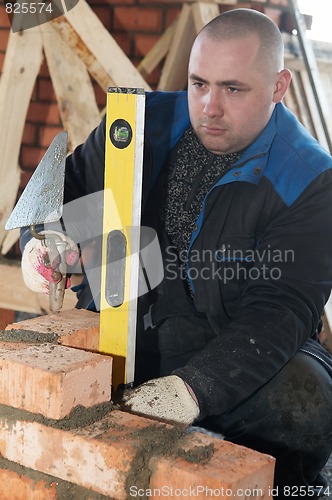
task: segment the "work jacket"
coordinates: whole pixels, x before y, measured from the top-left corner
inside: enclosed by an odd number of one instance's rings
[[[186,271],[196,311],[206,317],[215,332],[215,338],[210,342],[185,365],[174,372],[192,387],[198,399],[202,417],[227,411],[247,398],[269,380],[301,349],[318,358],[327,370],[332,369],[331,357],[318,343],[317,329],[331,290],[332,266],[332,158],[311,136],[283,104],[278,103],[267,125],[256,140],[242,152],[240,159],[229,169],[207,193],[192,236],[186,257]],[[143,216],[149,200],[157,186],[161,174],[167,166],[170,153],[190,125],[186,92],[147,92],[144,152]],[[103,188],[105,125],[104,120],[84,144],[67,159],[65,198],[66,202]]]

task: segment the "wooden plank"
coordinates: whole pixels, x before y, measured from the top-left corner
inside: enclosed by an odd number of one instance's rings
[[[85,0],[80,0],[75,7],[65,14],[66,18],[91,53],[101,64],[116,86],[129,87],[140,87],[150,91],[149,86],[137,69],[122,50],[89,6]]]
[[[331,65],[330,63],[328,71],[324,71],[320,70],[321,79],[323,88],[325,89],[325,92],[328,104],[328,108],[326,111],[327,126],[329,131],[330,136],[332,137],[332,63]]]
[[[75,50],[86,66],[90,74],[103,90],[106,93],[109,87],[115,85],[111,75],[107,72],[107,68],[99,61],[84,43],[72,26],[64,16],[61,16],[54,20],[53,24],[60,33],[63,40],[66,42],[67,46]]]
[[[192,7],[193,14],[196,32],[198,33],[206,24],[214,18],[219,15],[220,12],[218,4],[214,3],[204,3],[202,1],[195,3]]]
[[[196,35],[192,9],[191,6],[184,4],[181,11],[176,28],[171,46],[164,64],[160,80],[158,85],[158,89],[171,91],[176,90],[181,90],[185,88],[187,81],[187,70],[190,52]]]
[[[323,125],[319,111],[317,108],[317,103],[311,83],[307,72],[303,71],[301,74],[306,96],[308,109],[310,110],[311,115],[314,126],[314,131],[310,133],[312,133],[326,150],[329,151],[329,142],[326,135],[325,130],[325,125],[327,128],[327,122]]]
[[[311,116],[312,126],[309,130],[327,150],[328,148],[324,130],[316,104],[311,84],[308,76],[303,58],[286,52],[285,57],[285,66],[289,68],[293,73],[293,77],[290,88],[285,97],[285,103],[303,123],[301,115],[291,99],[290,92],[294,93],[296,86],[296,75],[299,74],[302,82],[302,91],[305,95],[307,103],[307,111]],[[322,59],[317,59],[317,66],[319,71],[321,82],[324,89],[327,102],[327,106],[325,110],[326,124],[332,138],[332,80],[331,76],[332,72],[332,60]]]
[[[73,49],[66,44],[61,35],[55,28],[52,22],[40,26],[45,54],[51,78],[55,92],[64,129],[67,130],[69,137],[69,150],[73,150],[78,145],[84,142],[89,134],[100,122],[100,116],[91,80],[87,70],[83,62]]]
[[[7,231],[7,232],[2,244],[1,253],[2,255],[6,255],[8,252],[14,245],[19,238],[20,234],[20,229],[13,229],[15,230]]]
[[[49,303],[48,296],[44,294],[38,294],[33,292],[26,287],[23,280],[19,262],[8,264],[0,262],[0,308],[31,313],[40,314],[49,312]],[[65,293],[64,305],[62,310],[72,309],[75,305],[77,301],[76,296],[71,290],[67,290]]]
[[[292,70],[300,71],[305,69],[305,64],[303,58],[293,54],[285,53],[285,66]],[[322,59],[317,59],[317,66],[321,77],[322,73],[330,73],[332,70],[332,60]]]
[[[177,19],[176,18],[174,22],[167,29],[155,45],[143,59],[140,63],[137,68],[138,70],[144,78],[152,73],[152,72],[162,60],[166,55],[170,47],[173,38],[177,23]]]
[[[6,233],[4,226],[15,204],[20,178],[20,170],[18,166],[18,161],[25,122],[29,104],[35,83],[43,58],[41,37],[37,28],[33,28],[17,33],[10,32],[0,84],[0,114],[3,125],[0,136],[1,161],[0,166],[0,246],[2,246]]]
[[[294,90],[299,111],[298,117],[301,122],[310,133],[314,136],[316,135],[315,130],[311,116],[310,111],[306,97],[306,91],[303,84],[300,72],[296,71],[297,72],[293,72],[291,84]]]
[[[328,150],[332,153],[332,142],[326,122],[325,115],[325,111],[327,107],[326,97],[323,90],[315,56],[310,40],[306,36],[306,26],[303,17],[298,8],[297,0],[288,0],[289,7],[294,19],[300,45],[308,76],[314,97],[314,101],[316,105],[324,133]]]

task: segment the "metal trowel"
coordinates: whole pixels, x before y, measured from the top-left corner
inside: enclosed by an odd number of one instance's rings
[[[58,268],[61,274],[61,280],[56,284],[49,282],[49,307],[52,312],[57,312],[62,308],[66,283],[66,272],[67,268],[65,259],[66,243],[55,235],[46,237],[37,231],[37,225],[59,221],[62,215],[63,206],[65,168],[65,162],[67,153],[68,135],[67,131],[61,131],[54,139],[33,174],[17,203],[6,224],[4,229],[8,230],[25,227],[30,227],[30,231],[33,237],[42,240],[43,244],[47,247],[50,258],[50,264],[52,261],[52,255],[59,255],[60,257]]]

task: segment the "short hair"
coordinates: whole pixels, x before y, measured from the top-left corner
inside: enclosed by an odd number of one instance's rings
[[[256,35],[259,39],[260,45],[259,55],[265,63],[271,65],[277,72],[283,69],[284,59],[284,45],[282,36],[278,27],[274,21],[266,15],[256,10],[243,8],[238,8],[224,12],[213,19],[203,27],[198,36],[203,35],[220,40],[234,39],[241,38],[252,35]]]

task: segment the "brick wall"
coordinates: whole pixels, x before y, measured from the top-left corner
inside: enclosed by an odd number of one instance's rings
[[[145,56],[176,17],[180,11],[182,3],[171,2],[158,0],[87,0],[91,7],[124,51],[136,66]],[[55,96],[46,63],[44,63],[36,83],[28,113],[23,138],[20,157],[20,165],[22,169],[21,190],[26,184],[39,161],[53,138],[62,128]],[[287,8],[287,0],[261,0],[251,1],[245,0],[246,4],[250,3],[259,9],[264,8],[265,13],[279,23],[280,19],[280,13]],[[1,71],[5,54],[9,32],[9,24],[4,5],[0,3],[0,71]],[[154,89],[159,81],[160,66],[146,79]],[[105,95],[96,83],[95,88],[98,104],[101,110],[105,104]],[[17,246],[13,251],[17,254]]]
[[[258,498],[264,500],[272,498],[274,458],[199,432],[188,433],[182,425],[174,426],[121,411],[110,402],[112,363],[110,356],[90,352],[98,340],[98,316],[92,312],[73,310],[9,325],[5,332],[0,332],[0,453],[0,500],[56,500],[73,499],[100,500],[110,498],[122,500],[133,498],[184,498],[193,497],[201,499],[212,497]]]

